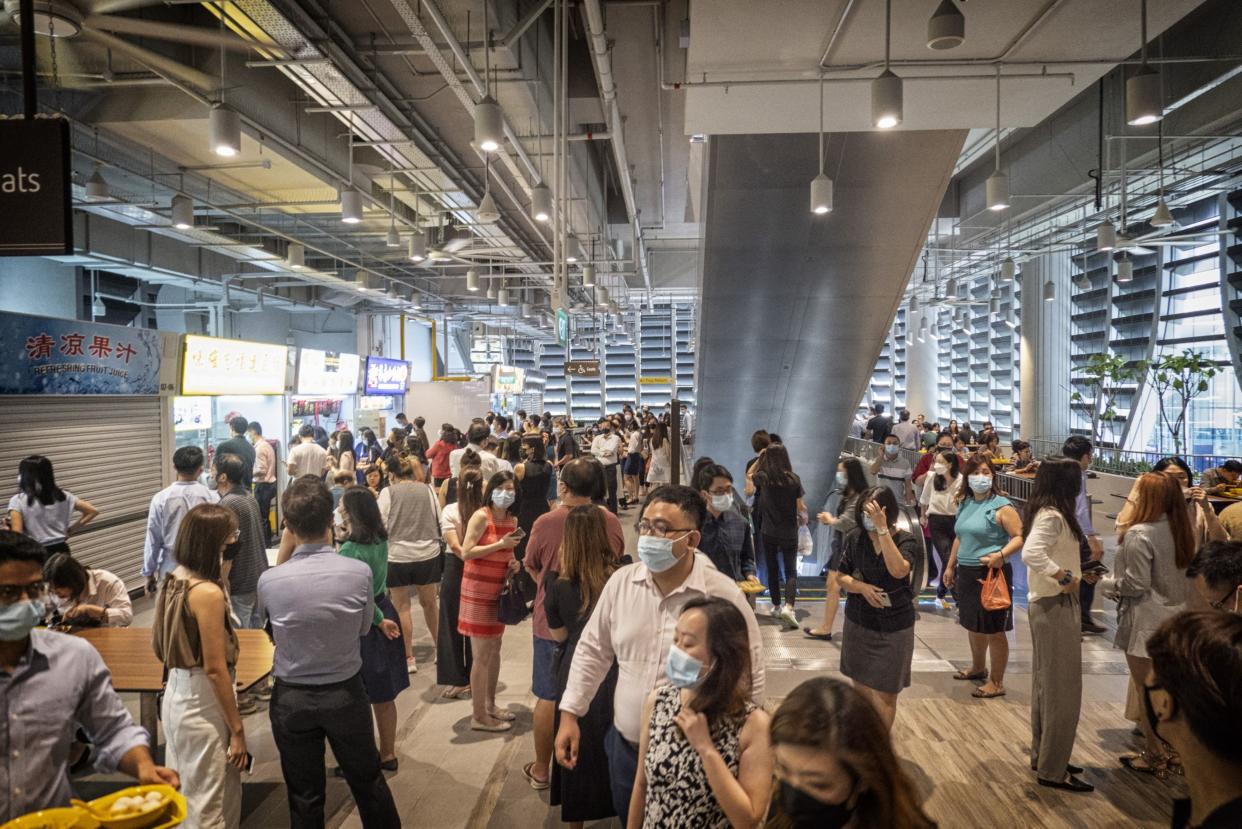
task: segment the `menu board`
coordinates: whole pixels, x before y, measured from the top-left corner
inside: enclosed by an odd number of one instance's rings
[[[374,395],[404,394],[407,390],[410,373],[410,364],[403,360],[373,356],[368,356],[366,361],[365,394]]]
[[[191,335],[186,335],[182,370],[181,395],[279,395],[284,393],[288,346]]]
[[[311,395],[354,395],[357,391],[361,359],[359,355],[304,348],[299,349],[296,384],[296,393]]]

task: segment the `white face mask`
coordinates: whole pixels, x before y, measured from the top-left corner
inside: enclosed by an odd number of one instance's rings
[[[731,508],[733,504],[732,494],[726,493],[724,494],[714,494],[710,495],[712,508],[717,512],[723,512]]]

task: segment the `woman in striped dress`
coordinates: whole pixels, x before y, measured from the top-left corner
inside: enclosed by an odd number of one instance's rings
[[[472,730],[498,732],[511,730],[514,713],[497,709],[495,698],[499,672],[501,640],[505,626],[497,620],[498,602],[507,576],[521,568],[512,551],[521,539],[513,534],[519,527],[512,509],[516,495],[514,474],[502,470],[491,477],[485,489],[482,507],[470,516],[462,546],[462,557],[465,562],[462,580],[458,628],[459,633],[470,637],[473,660],[470,678],[473,707]]]

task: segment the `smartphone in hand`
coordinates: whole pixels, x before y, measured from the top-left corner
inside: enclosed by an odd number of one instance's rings
[[[878,594],[881,607],[888,608],[892,608],[892,602],[888,593],[883,591]]]
[[[1109,568],[1100,561],[1096,560],[1092,560],[1082,564],[1081,569],[1083,573],[1097,572],[1101,574],[1105,574],[1109,572]]]
[[[525,530],[519,527],[509,534],[510,537],[519,540],[526,537],[527,534]]]

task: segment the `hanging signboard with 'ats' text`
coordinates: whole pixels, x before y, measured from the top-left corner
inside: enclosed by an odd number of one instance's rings
[[[0,223],[0,256],[41,256],[69,254],[73,252],[69,153],[70,143],[68,121],[58,118],[28,120],[12,118],[0,120]]]
[[[161,343],[159,333],[155,331],[80,321],[0,313],[0,394],[102,395],[154,395],[160,393]]]

